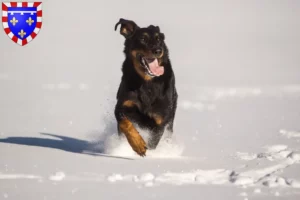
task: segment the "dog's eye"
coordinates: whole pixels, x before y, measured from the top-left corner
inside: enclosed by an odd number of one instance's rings
[[[146,43],[147,41],[145,40],[147,40],[145,36],[142,36],[140,39],[140,40],[142,43]]]

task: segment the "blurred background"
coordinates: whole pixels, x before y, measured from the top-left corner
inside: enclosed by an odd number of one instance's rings
[[[268,1],[264,0],[238,1],[193,0],[168,2],[155,0],[149,1],[98,1],[88,0],[84,2],[76,1],[72,2],[54,0],[50,1],[44,0],[43,5],[43,27],[37,38],[27,46],[21,47],[10,41],[4,31],[0,34],[1,68],[1,79],[35,81],[35,83],[60,82],[76,83],[82,81],[97,85],[109,82],[117,82],[120,76],[120,66],[124,58],[122,51],[124,38],[114,31],[114,26],[120,17],[134,20],[139,26],[158,25],[165,34],[167,43],[179,83],[208,84],[273,84],[298,83],[300,74],[300,19],[300,2],[295,0],[279,1],[281,0]]]

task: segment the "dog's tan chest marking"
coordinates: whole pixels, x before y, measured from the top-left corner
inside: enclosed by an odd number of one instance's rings
[[[154,113],[149,113],[148,116],[154,120],[157,125],[161,125],[163,122],[163,117],[161,115]]]
[[[135,102],[134,102],[130,100],[127,100],[123,102],[123,106],[128,107],[132,107],[136,105]]]

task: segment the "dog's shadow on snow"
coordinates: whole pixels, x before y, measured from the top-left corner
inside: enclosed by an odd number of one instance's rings
[[[119,156],[115,156],[107,154],[105,154],[105,143],[107,138],[111,136],[114,129],[113,124],[109,124],[102,132],[93,132],[94,137],[98,137],[92,141],[84,140],[71,137],[64,136],[50,133],[39,133],[48,138],[38,137],[9,137],[2,139],[0,139],[0,143],[16,144],[21,145],[33,146],[40,147],[57,149],[69,152],[97,156],[116,158],[131,160],[133,160],[132,158],[128,158]]]

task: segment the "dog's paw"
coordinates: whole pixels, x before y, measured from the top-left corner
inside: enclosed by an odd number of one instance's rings
[[[143,157],[146,156],[146,149],[147,151],[146,143],[142,137],[137,133],[138,134],[133,134],[129,137],[127,137],[129,143],[134,151],[139,155]]]

